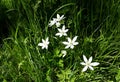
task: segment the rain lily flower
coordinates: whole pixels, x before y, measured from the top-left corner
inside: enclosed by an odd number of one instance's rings
[[[67,53],[67,51],[66,50],[62,50],[61,53],[62,55],[63,53],[63,57],[65,57]]]
[[[65,32],[68,32],[68,29],[65,29],[65,25],[63,25],[62,29],[60,29],[58,28],[59,33],[56,33],[56,36],[62,37],[63,36],[67,36],[67,33]]]
[[[74,45],[78,45],[78,42],[75,42],[78,36],[76,36],[71,40],[68,36],[67,40],[68,38],[68,42],[63,42],[64,45],[66,45],[65,49],[66,47],[66,49],[70,47],[72,50],[74,47]]]
[[[38,46],[42,46],[42,49],[45,49],[43,48],[47,49],[48,49],[49,40],[48,42],[49,38],[47,36],[46,40],[42,39],[42,43],[39,43]]]
[[[63,14],[61,17],[58,13],[57,16],[56,20],[59,21],[63,20],[65,18]]]
[[[89,70],[94,70],[92,66],[96,66],[100,64],[97,62],[90,63],[92,62],[92,55],[89,59],[88,61],[85,55],[83,55],[83,59],[85,61],[80,63],[80,64],[85,66],[82,70],[82,72],[84,72],[89,68],[91,69]]]

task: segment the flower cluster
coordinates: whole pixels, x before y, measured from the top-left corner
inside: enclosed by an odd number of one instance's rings
[[[58,31],[59,32],[54,35],[56,36],[60,36],[58,37],[67,36],[67,31],[68,33],[69,29],[66,29],[65,25],[62,26],[62,28],[60,28],[61,24],[60,22],[65,18],[64,15],[60,16],[61,15],[57,14],[57,18],[52,18],[54,19],[50,21],[48,25],[50,26],[48,27],[53,27],[51,26],[56,25]],[[85,66],[82,70],[82,72],[85,72],[89,67],[92,71],[93,70],[95,69],[91,66],[96,66],[100,64],[97,62],[90,63],[92,62],[92,56],[88,59],[90,60],[87,59],[85,55],[83,55],[83,59],[85,61],[80,63],[80,64]],[[67,48],[73,49],[74,47],[75,46],[79,44],[77,41],[76,43],[76,41],[78,37],[79,36],[75,36],[71,39],[72,38],[68,37],[67,38],[68,41],[64,41],[61,43],[65,45],[65,49],[69,49]],[[38,43],[38,46],[41,46],[43,50],[44,49],[48,49],[48,46],[50,42],[49,41],[49,37],[47,37],[45,41],[43,38],[41,43]],[[62,50],[61,53],[62,54],[64,55],[61,57],[65,57],[67,53],[66,50]]]
[[[69,48],[73,49],[75,45],[78,45],[78,42],[76,42],[78,36],[75,36],[72,40],[69,36],[67,39],[69,41],[65,41],[61,42],[65,45],[66,45],[65,49]],[[61,15],[57,14],[57,18],[52,18],[54,19],[50,21],[49,25],[50,27],[54,25],[56,25],[56,27],[60,27],[61,23],[59,22],[61,21],[65,18],[64,15],[60,16]],[[66,29],[65,25],[63,25],[62,28],[56,28],[58,29],[58,33],[55,34],[55,35],[60,37],[65,36],[67,36],[67,31],[68,33],[69,29]],[[48,48],[49,43],[48,36],[46,40],[42,39],[42,43],[39,43],[38,46],[41,46],[43,50],[45,47],[45,49],[49,49]]]
[[[60,27],[61,23],[60,24],[61,20],[63,20],[65,18],[64,15],[60,16],[61,15],[57,14],[57,18],[52,18],[54,19],[50,21],[49,25],[50,27],[54,25],[56,25],[56,27]]]

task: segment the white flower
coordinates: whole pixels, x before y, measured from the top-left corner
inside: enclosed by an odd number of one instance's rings
[[[56,25],[57,20],[56,22],[56,18],[52,18],[54,19],[50,21],[49,26],[50,27],[54,25],[55,23]]]
[[[51,20],[49,24],[48,23],[49,27],[50,27],[54,25],[56,25],[56,27],[60,27],[61,23],[59,22],[65,18],[64,15],[60,16],[61,15],[57,14],[57,18],[53,18],[53,20]]]
[[[82,72],[84,72],[89,68],[92,70],[94,70],[92,66],[96,66],[100,64],[97,62],[90,63],[92,62],[92,55],[89,59],[88,61],[85,55],[83,55],[84,62],[79,63],[85,66],[82,70]]]
[[[68,29],[65,29],[65,25],[63,25],[62,29],[60,29],[58,28],[59,33],[56,33],[56,36],[62,37],[63,36],[67,36],[67,33],[65,32],[68,32]]]
[[[63,14],[61,17],[58,13],[57,16],[56,20],[59,21],[63,20],[65,18]]]
[[[77,37],[78,36],[75,36],[72,41],[68,36],[67,40],[68,38],[68,42],[64,42],[62,43],[66,45],[66,48],[65,46],[66,49],[70,47],[72,50],[74,47],[74,45],[78,45],[78,42],[75,42],[77,38]]]
[[[38,46],[42,46],[42,49],[46,48],[47,50],[48,48],[49,41],[47,40],[49,40],[47,36],[46,40],[42,39],[42,43],[39,43]]]
[[[65,57],[67,53],[67,51],[66,50],[62,50],[61,53],[62,55],[63,53],[63,57]]]

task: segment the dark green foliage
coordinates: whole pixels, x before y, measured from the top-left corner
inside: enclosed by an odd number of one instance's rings
[[[3,40],[3,43],[0,43],[0,82],[58,82],[112,82],[116,82],[120,81],[120,76],[119,78],[120,72],[120,0],[0,0],[0,40]],[[61,52],[62,49],[64,49],[64,45],[61,45],[62,41],[64,41],[67,39],[65,37],[61,38],[55,37],[55,33],[57,32],[56,28],[52,27],[48,27],[48,24],[51,19],[56,16],[57,13],[61,15],[65,14],[65,18],[64,22],[66,26],[69,30],[68,36],[72,38],[77,35],[78,37],[77,41],[80,43],[73,49],[67,49],[67,54],[63,59]],[[84,74],[81,71],[83,67],[79,63],[83,61],[82,55],[84,54],[88,57],[93,56],[93,61],[100,62],[100,65],[96,67],[94,71],[87,70]],[[42,38],[47,38],[45,37],[49,37],[50,43],[48,50],[42,50],[41,47],[38,47],[38,43],[41,42]]]

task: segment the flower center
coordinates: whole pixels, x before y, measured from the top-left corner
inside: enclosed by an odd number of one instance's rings
[[[71,41],[70,43],[71,47],[73,44]]]
[[[86,66],[90,66],[90,63],[88,62],[86,62]]]

